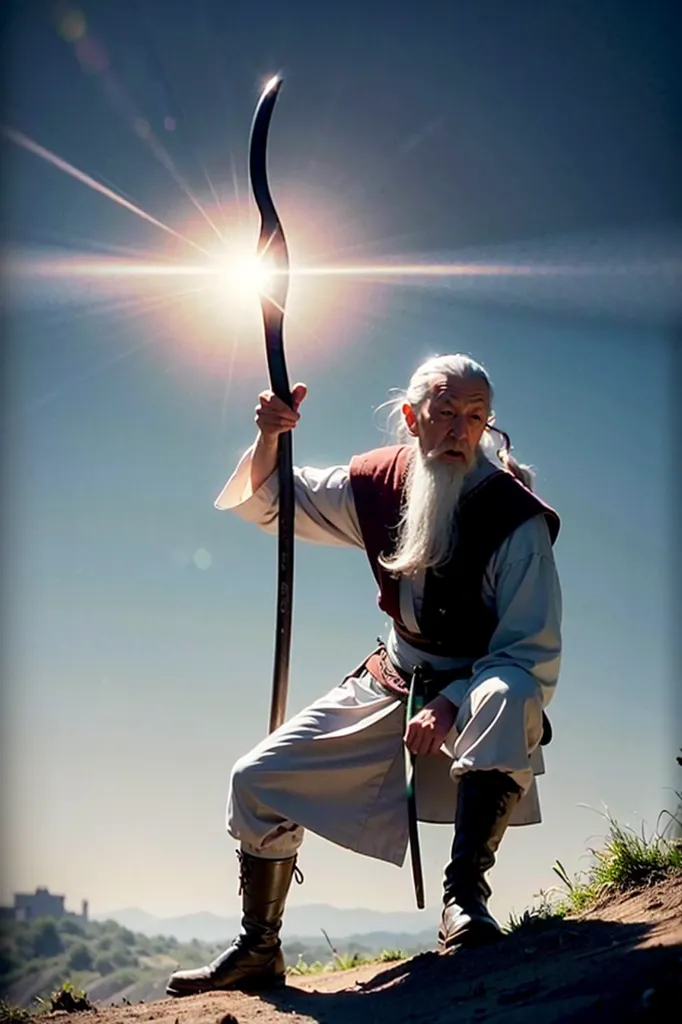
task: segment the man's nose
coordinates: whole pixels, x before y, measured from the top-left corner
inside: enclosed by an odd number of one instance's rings
[[[454,440],[462,440],[466,439],[467,433],[466,426],[467,428],[466,417],[459,415],[461,416],[456,416],[452,419],[449,432]]]

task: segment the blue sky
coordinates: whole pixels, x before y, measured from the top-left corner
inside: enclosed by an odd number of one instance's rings
[[[313,283],[286,325],[290,375],[310,386],[294,448],[297,463],[331,465],[382,441],[374,411],[427,354],[461,349],[487,365],[496,384],[498,422],[511,434],[518,457],[538,467],[538,489],[563,515],[557,558],[564,591],[565,663],[551,715],[556,730],[541,785],[544,825],[510,832],[493,878],[495,910],[520,909],[551,882],[555,857],[575,871],[604,828],[603,806],[638,828],[672,803],[676,748],[672,629],[673,314],[679,278],[662,259],[674,249],[676,162],[670,125],[673,14],[664,3],[598,4],[426,4],[400,14],[391,4],[352,2],[334,12],[315,4],[153,3],[81,6],[88,35],[106,52],[110,77],[84,70],[48,6],[28,4],[5,25],[4,46],[12,56],[4,122],[202,244],[210,230],[177,182],[178,174],[229,235],[235,217],[257,236],[245,175],[248,130],[259,88],[273,71],[286,75],[273,126],[270,172],[293,252],[307,248],[322,262],[502,262],[535,267],[534,274],[485,280]],[[237,910],[235,861],[223,822],[230,766],[267,728],[274,617],[275,542],[212,504],[253,433],[253,407],[266,376],[260,324],[227,306],[215,317],[216,293],[181,300],[152,282],[38,278],[25,273],[8,289],[5,435],[4,808],[10,838],[1,896],[43,883],[98,912],[135,903],[156,914]],[[191,261],[198,256],[158,229],[14,144],[5,141],[4,238],[12,253],[106,256],[121,246]],[[357,663],[386,625],[376,609],[373,580],[361,554],[298,546],[290,710],[319,696]],[[414,906],[409,875],[308,838],[301,858],[307,881],[292,900],[403,909]],[[428,904],[437,908],[450,830],[423,828]],[[178,172],[175,180],[134,127],[146,119]]]

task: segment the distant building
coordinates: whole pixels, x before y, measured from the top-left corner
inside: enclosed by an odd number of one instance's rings
[[[67,917],[88,921],[88,900],[83,900],[80,914],[70,912],[65,909],[65,896],[51,893],[46,887],[38,887],[34,893],[15,893],[13,907],[0,907],[0,918],[21,921],[27,921],[45,917],[56,919]]]
[[[51,894],[47,888],[39,887],[34,894],[15,893],[14,898],[15,920],[28,920],[43,917],[60,918],[65,915],[64,896]]]

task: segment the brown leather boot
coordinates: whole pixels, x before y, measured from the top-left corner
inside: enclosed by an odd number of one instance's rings
[[[242,896],[242,931],[219,957],[208,965],[197,969],[177,971],[170,978],[165,992],[172,996],[185,996],[213,990],[238,989],[244,991],[252,991],[275,987],[285,983],[285,965],[279,936],[286,899],[296,868],[296,856],[282,860],[266,859],[239,852],[240,862],[240,892]]]
[[[500,938],[502,933],[500,927],[488,910],[487,902],[492,892],[484,876],[494,865],[496,852],[507,828],[512,811],[521,798],[523,792],[507,774],[497,771],[471,771],[459,778],[455,831],[450,862],[445,870],[442,920],[438,937],[442,951],[487,944]]]

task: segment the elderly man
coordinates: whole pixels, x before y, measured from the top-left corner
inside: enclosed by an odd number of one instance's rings
[[[386,642],[334,689],[283,725],[233,766],[228,806],[228,832],[240,843],[242,930],[231,946],[208,967],[173,973],[166,991],[176,996],[214,989],[259,989],[283,983],[285,974],[279,932],[305,829],[352,850],[397,865],[403,864],[408,840],[404,747],[414,756],[418,818],[423,821],[455,823],[451,858],[445,869],[439,942],[443,952],[490,942],[502,934],[487,905],[491,891],[486,879],[508,825],[540,821],[535,775],[541,773],[544,712],[554,693],[559,673],[561,597],[552,548],[560,527],[557,514],[530,491],[531,473],[512,459],[508,436],[502,449],[493,443],[492,387],[486,371],[469,357],[454,355],[429,359],[414,374],[398,407],[404,442],[354,457],[348,466],[295,470],[296,536],[307,541],[364,549],[379,587],[379,605],[393,622]],[[296,385],[293,410],[265,391],[256,410],[258,435],[216,501],[217,509],[230,509],[269,532],[275,532],[278,512],[276,457],[278,435],[297,426],[306,387]],[[420,667],[426,690],[425,705],[406,722],[405,695],[415,667]]]

